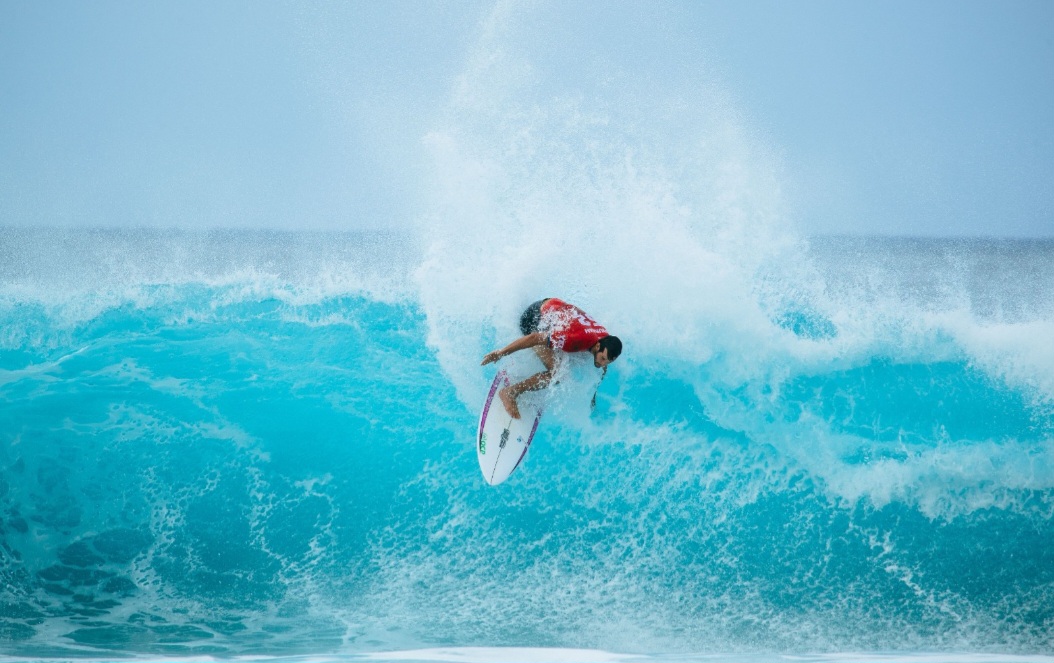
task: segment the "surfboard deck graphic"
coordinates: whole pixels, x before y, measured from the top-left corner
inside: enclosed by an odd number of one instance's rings
[[[494,378],[481,413],[476,439],[477,457],[485,480],[491,485],[498,485],[507,479],[523,460],[537,430],[543,409],[530,398],[521,397],[518,402],[521,417],[517,420],[508,413],[498,395],[501,389],[512,383],[508,371],[502,368]]]

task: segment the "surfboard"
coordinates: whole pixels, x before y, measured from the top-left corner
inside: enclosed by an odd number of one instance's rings
[[[476,447],[479,464],[485,480],[491,485],[498,485],[505,481],[522,462],[538,428],[542,413],[542,408],[537,398],[532,398],[533,394],[524,394],[517,401],[521,417],[515,420],[507,411],[498,394],[500,390],[511,383],[513,379],[504,367],[495,376],[482,409],[476,439]]]

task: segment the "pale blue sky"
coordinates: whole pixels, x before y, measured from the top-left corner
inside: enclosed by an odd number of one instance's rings
[[[400,227],[421,211],[422,137],[443,116],[456,77],[463,72],[491,3],[428,0],[395,2],[0,2],[0,225],[137,225],[308,228]],[[1054,2],[1038,1],[830,2],[542,2],[529,4],[511,37],[537,70],[548,73],[542,96],[594,91],[598,66],[672,96],[696,85],[719,83],[742,123],[779,160],[790,214],[809,232],[960,235],[1054,235]]]

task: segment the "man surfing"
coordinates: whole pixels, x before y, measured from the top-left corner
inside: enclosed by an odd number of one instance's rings
[[[580,309],[557,298],[547,298],[534,303],[525,310],[520,319],[520,330],[524,335],[501,349],[488,353],[483,359],[481,365],[486,365],[520,350],[532,348],[545,366],[546,370],[502,389],[499,395],[508,413],[515,418],[520,417],[516,400],[523,392],[543,389],[550,384],[556,362],[555,349],[565,353],[589,351],[593,356],[594,366],[603,369],[605,375],[609,364],[621,354],[622,344],[619,338],[608,333],[606,329]]]

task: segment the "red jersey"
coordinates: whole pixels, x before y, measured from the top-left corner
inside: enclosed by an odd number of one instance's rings
[[[580,309],[557,298],[550,298],[540,308],[541,315],[540,328],[548,331],[548,340],[550,347],[567,352],[576,352],[588,350],[601,339],[610,335],[604,327],[600,325]]]

